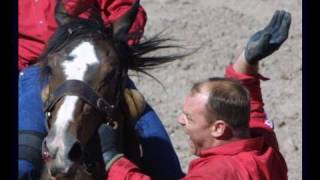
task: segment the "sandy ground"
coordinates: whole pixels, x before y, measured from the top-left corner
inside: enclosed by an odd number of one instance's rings
[[[262,83],[262,90],[265,103],[265,109],[269,118],[274,122],[275,130],[280,145],[280,149],[286,160],[289,171],[289,180],[295,180],[302,179],[302,122],[302,41],[302,19],[301,0],[184,0],[142,0],[141,2],[148,14],[148,21],[145,33],[147,38],[163,30],[171,37],[181,40],[182,44],[192,47],[202,46],[201,50],[185,59],[180,60],[149,72],[159,79],[166,86],[165,90],[155,81],[143,75],[133,78],[136,84],[159,115],[165,126],[172,140],[184,170],[187,171],[188,164],[194,157],[189,155],[186,137],[181,128],[176,122],[176,118],[181,110],[183,99],[194,82],[213,76],[222,76],[226,65],[234,61],[243,49],[250,35],[264,27],[269,21],[276,9],[287,9],[292,15],[292,21],[289,38],[278,51],[261,63],[261,73],[272,79]],[[159,54],[169,54],[166,50]]]

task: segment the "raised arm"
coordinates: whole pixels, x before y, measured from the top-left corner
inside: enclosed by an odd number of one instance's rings
[[[285,40],[287,39],[291,22],[291,17],[290,13],[283,11],[276,11],[273,16],[269,24],[263,29],[257,32],[251,36],[244,50],[233,65],[227,67],[226,72],[226,76],[240,80],[245,87],[249,90],[251,99],[250,102],[251,107],[250,116],[250,121],[249,125],[253,133],[262,133],[265,137],[269,144],[277,148],[278,146],[277,141],[275,135],[273,131],[273,127],[272,123],[268,120],[263,108],[264,105],[261,92],[260,85],[260,80],[268,80],[268,79],[259,74],[259,61],[270,55],[277,50],[278,50]]]

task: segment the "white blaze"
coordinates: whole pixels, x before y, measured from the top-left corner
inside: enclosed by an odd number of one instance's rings
[[[62,63],[63,69],[64,67],[64,72],[67,78],[66,77],[67,80],[74,79],[79,80],[83,80],[85,74],[87,70],[87,67],[90,65],[98,64],[99,62],[94,50],[94,46],[88,42],[85,42],[81,43],[76,47],[75,46],[74,50],[69,54],[75,58],[71,61],[66,60]]]
[[[70,54],[70,56],[74,57],[73,61],[65,60],[62,64],[63,70],[66,76],[66,79],[69,80],[74,79],[83,81],[87,70],[89,65],[92,65],[100,63],[94,51],[94,47],[91,43],[87,42],[83,42],[78,45],[78,46],[74,48]],[[76,96],[66,96],[61,106],[57,113],[56,125],[57,131],[60,131],[66,128],[73,118],[73,114],[78,97]]]

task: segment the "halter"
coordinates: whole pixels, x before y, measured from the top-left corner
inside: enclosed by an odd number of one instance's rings
[[[89,104],[93,107],[105,117],[109,125],[115,129],[116,129],[118,125],[117,122],[113,121],[112,118],[111,118],[115,108],[115,105],[109,103],[104,99],[98,96],[96,92],[89,86],[85,83],[79,80],[67,80],[59,86],[50,96],[48,101],[46,103],[44,110],[46,117],[46,127],[48,131],[48,121],[51,117],[51,113],[54,107],[59,100],[65,96],[71,95],[76,96],[77,96],[84,101]]]

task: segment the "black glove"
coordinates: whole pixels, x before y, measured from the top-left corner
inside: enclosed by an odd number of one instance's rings
[[[270,22],[264,29],[257,32],[252,36],[250,38],[245,49],[245,57],[247,61],[250,65],[255,65],[260,60],[276,51],[288,37],[289,30],[291,22],[291,17],[290,13],[282,10],[282,11],[277,10],[274,14]]]
[[[112,164],[118,159],[124,155],[117,150],[116,145],[116,135],[115,130],[114,130],[109,126],[107,124],[103,123],[99,128],[98,131],[100,140],[101,150],[102,153],[106,171],[108,171]]]

